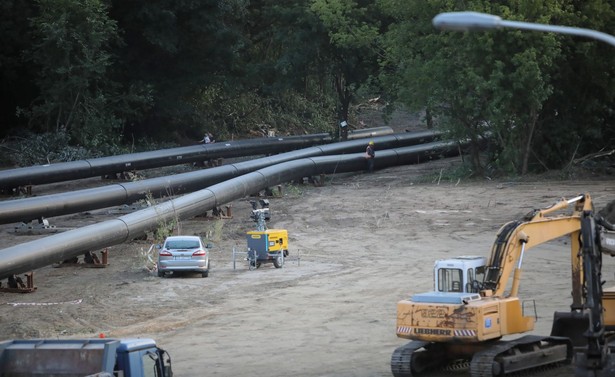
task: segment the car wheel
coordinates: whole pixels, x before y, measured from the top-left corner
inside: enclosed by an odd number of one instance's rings
[[[161,278],[165,276],[165,273],[162,271],[158,270],[157,274],[159,278],[160,276]]]
[[[203,271],[202,273],[202,277],[204,278],[208,277],[209,273],[209,271]]]

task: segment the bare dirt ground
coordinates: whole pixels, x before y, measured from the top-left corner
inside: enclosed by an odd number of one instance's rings
[[[282,197],[270,198],[272,217],[268,227],[289,229],[291,257],[300,257],[300,261],[290,260],[279,270],[268,264],[251,272],[243,259],[233,268],[232,249],[245,250],[245,232],[254,229],[248,197],[232,203],[232,219],[220,220],[195,219],[179,223],[183,234],[200,234],[215,243],[211,253],[213,268],[208,279],[192,275],[160,279],[147,270],[152,267],[146,255],[153,241],[137,241],[109,248],[110,262],[107,268],[46,267],[35,271],[36,292],[28,294],[0,293],[0,339],[46,337],[91,337],[103,333],[108,337],[151,337],[172,354],[175,376],[391,376],[389,364],[392,351],[406,342],[395,335],[396,303],[414,293],[431,290],[433,261],[459,255],[488,255],[499,227],[537,208],[545,208],[561,198],[589,191],[598,209],[615,198],[615,180],[546,181],[542,179],[520,182],[492,181],[452,182],[438,179],[439,170],[461,162],[456,158],[419,165],[390,168],[370,174],[328,176],[324,187],[304,186],[284,187]],[[549,334],[554,310],[569,310],[571,291],[569,249],[566,240],[561,239],[533,249],[525,256],[520,296],[536,302],[538,321],[534,334]],[[76,227],[117,216],[113,208],[51,219],[57,227]],[[22,243],[39,236],[16,236],[11,224],[0,227],[4,246]],[[603,276],[607,286],[615,285],[615,260],[605,258]],[[572,376],[571,367],[563,367],[542,375]]]

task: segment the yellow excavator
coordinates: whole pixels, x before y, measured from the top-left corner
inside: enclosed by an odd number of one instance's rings
[[[601,278],[601,257],[603,252],[615,257],[615,235],[613,226],[601,216],[595,213],[590,195],[584,194],[568,200],[563,199],[548,208],[530,212],[523,219],[505,224],[498,232],[489,257],[468,256],[436,261],[434,268],[434,291],[416,294],[397,303],[397,336],[412,341],[394,350],[391,359],[391,371],[395,377],[415,377],[426,371],[446,365],[469,365],[471,377],[486,377],[499,376],[554,364],[569,363],[575,358],[576,375],[598,377],[615,376],[615,342],[610,338],[615,327],[615,291],[603,290]],[[529,332],[534,329],[536,308],[521,301],[518,295],[525,252],[539,245],[563,236],[569,236],[573,301],[570,312],[556,312],[551,336],[526,335],[505,340],[505,336]],[[553,214],[571,207],[573,211],[568,214]]]

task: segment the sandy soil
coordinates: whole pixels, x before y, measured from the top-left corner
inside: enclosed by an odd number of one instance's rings
[[[325,186],[285,186],[281,197],[270,198],[272,215],[268,228],[284,228],[289,230],[291,258],[281,270],[268,264],[252,272],[241,258],[233,269],[232,249],[245,250],[245,232],[254,229],[248,197],[232,203],[232,219],[216,220],[201,218],[180,222],[181,233],[203,235],[215,243],[211,254],[213,269],[208,279],[192,275],[160,279],[149,271],[148,251],[153,240],[134,242],[109,248],[110,261],[108,268],[48,267],[35,271],[36,292],[28,294],[0,293],[0,339],[43,337],[90,337],[103,333],[108,337],[151,337],[172,354],[175,376],[391,376],[389,365],[392,350],[406,342],[395,335],[396,303],[401,299],[432,288],[433,260],[460,255],[488,255],[497,230],[505,223],[519,218],[533,209],[547,207],[560,198],[589,191],[598,208],[615,198],[615,180],[549,181],[540,180],[520,182],[488,181],[464,182],[437,180],[441,168],[461,163],[458,158],[421,165],[390,168],[370,174],[328,176]],[[554,310],[567,310],[570,304],[569,248],[563,238],[534,249],[526,255],[520,296],[536,303],[538,321],[534,334],[549,334]],[[117,208],[51,219],[53,226],[70,228],[107,219],[117,214]],[[12,225],[0,228],[5,246],[25,242],[37,236],[15,236]],[[615,260],[605,258],[604,277],[607,286],[615,285]],[[571,368],[564,367],[543,375],[572,376]]]

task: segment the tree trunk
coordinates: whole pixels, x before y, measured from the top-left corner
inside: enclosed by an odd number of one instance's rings
[[[525,175],[528,171],[528,167],[529,157],[531,153],[531,149],[533,137],[533,133],[534,133],[537,121],[537,113],[535,109],[531,109],[530,120],[527,128],[527,132],[525,135],[525,140],[523,151],[521,169],[521,175]]]
[[[342,73],[336,76],[334,81],[340,104],[339,113],[338,111],[339,120],[342,121],[348,120],[348,116],[350,100],[350,94],[348,89],[345,84],[345,80]]]
[[[477,175],[482,175],[484,171],[480,160],[481,144],[479,140],[477,139],[476,135],[472,135],[471,140],[470,152],[471,156],[471,160],[473,168]]]

